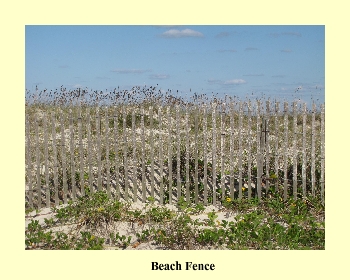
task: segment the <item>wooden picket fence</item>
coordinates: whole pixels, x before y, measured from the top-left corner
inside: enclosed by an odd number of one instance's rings
[[[313,104],[310,112],[305,104],[283,102],[283,106],[278,102],[247,101],[247,102],[172,105],[156,104],[135,104],[101,107],[91,105],[58,107],[27,105],[26,110],[26,207],[42,208],[61,204],[99,190],[106,190],[110,197],[121,200],[146,202],[148,197],[153,197],[160,203],[176,203],[181,196],[194,203],[215,204],[226,198],[236,199],[269,196],[269,191],[281,189],[286,200],[289,196],[320,195],[324,201],[325,183],[325,122],[324,105],[317,106]]]

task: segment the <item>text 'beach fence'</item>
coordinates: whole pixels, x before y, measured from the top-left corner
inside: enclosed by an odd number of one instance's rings
[[[311,195],[320,195],[324,201],[325,183],[325,122],[324,105],[316,106],[314,103],[309,111],[305,103],[247,101],[215,102],[208,104],[187,103],[174,105],[164,104],[121,104],[114,106],[74,105],[70,106],[26,105],[26,167],[26,206],[33,208],[51,207],[100,190],[105,190],[110,197],[118,200],[146,202],[148,197],[153,197],[161,204],[167,203],[174,204],[183,196],[187,202],[210,204],[216,204],[227,198],[234,199],[268,197],[271,191],[282,190],[284,198]]]

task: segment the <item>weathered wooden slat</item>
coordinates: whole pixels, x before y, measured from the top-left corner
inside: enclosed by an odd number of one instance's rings
[[[284,102],[284,166],[283,170],[284,174],[284,200],[287,200],[288,195],[287,190],[288,192],[288,180],[287,176],[288,166],[288,159],[287,155],[288,149],[288,102]]]
[[[61,151],[62,169],[63,174],[62,179],[63,177],[63,198],[65,205],[67,202],[68,188],[67,183],[66,164],[66,156],[65,131],[64,127],[65,117],[62,111],[61,110],[60,115],[61,139]]]
[[[160,204],[164,204],[164,193],[163,174],[163,149],[162,128],[163,130],[162,123],[162,108],[163,107],[159,106],[158,111],[159,130],[158,132],[159,136],[159,146],[158,144],[159,150],[159,169],[160,181],[159,185],[160,199]]]
[[[142,187],[142,202],[145,203],[146,201],[146,184],[145,165],[145,136],[144,117],[145,113],[144,108],[143,106],[141,109],[141,150],[141,161],[142,167],[141,165]]]
[[[176,105],[176,122],[177,140],[177,200],[178,202],[181,196],[181,186],[180,161],[180,155],[181,149],[180,151],[181,145],[180,126],[180,116],[179,107],[180,106]]]
[[[115,160],[114,164],[115,168],[116,194],[116,199],[119,200],[121,192],[120,192],[119,173],[119,142],[119,127],[118,123],[119,119],[118,120],[119,113],[118,115],[118,110],[117,106],[115,106],[114,111],[113,122],[114,122],[113,126],[114,138],[114,148]]]
[[[82,132],[82,108],[83,107],[79,106],[78,117],[78,133],[79,143],[80,169],[80,190],[81,196],[84,196],[85,194],[84,181],[84,155],[83,151],[84,151],[83,147]]]
[[[90,110],[88,107],[87,112],[87,123],[88,149],[87,154],[88,152],[88,160],[89,172],[88,177],[89,181],[90,193],[92,193],[94,192],[93,185],[93,173],[92,166],[93,168],[92,161],[92,149],[91,130],[90,114]]]
[[[298,134],[297,127],[297,103],[295,102],[293,102],[293,195],[295,200],[297,197],[297,162],[298,158],[297,147],[297,132]]]
[[[234,102],[231,102],[230,105],[230,114],[229,112],[230,120],[230,197],[233,201],[234,197],[234,193],[235,191],[234,182],[235,178],[234,177]]]
[[[55,206],[58,206],[59,204],[58,185],[58,171],[57,152],[56,132],[56,121],[55,112],[53,112],[51,113],[52,131],[52,140],[53,156],[53,160],[54,180],[54,184],[55,202]]]
[[[221,139],[220,144],[221,167],[220,174],[221,172],[221,183],[220,181],[221,187],[221,191],[222,195],[221,200],[224,201],[225,199],[225,176],[226,178],[225,169],[225,123],[225,104],[221,104],[220,124],[220,134],[219,134]]]
[[[128,147],[128,140],[126,126],[126,108],[124,104],[123,109],[123,144],[124,164],[124,197],[125,201],[128,201],[129,199],[129,187],[128,168],[128,157],[127,153]]]
[[[242,153],[243,149],[242,144],[242,139],[243,121],[243,102],[240,102],[239,105],[239,125],[238,134],[239,148],[238,163],[238,167],[239,175],[238,173],[239,189],[239,199],[242,199],[242,186],[243,188],[242,179]]]
[[[40,168],[40,148],[39,135],[38,120],[36,116],[35,116],[34,120],[35,126],[36,144],[36,188],[38,195],[38,209],[40,209],[42,204],[41,203],[41,193],[42,187],[41,187]]]
[[[311,130],[312,128],[311,135],[311,187],[312,195],[315,196],[315,173],[315,142],[316,136],[315,125],[315,121],[316,105],[314,102],[312,105],[312,113],[311,118],[312,116],[311,125]]]
[[[101,158],[102,160],[101,153],[101,120],[99,107],[97,107],[96,114],[96,132],[97,150],[97,168],[98,176],[97,185],[98,191],[102,191],[102,173],[101,175],[102,167],[102,163]]]
[[[137,168],[136,149],[136,133],[135,114],[135,109],[133,109],[132,112],[132,142],[133,146],[132,150],[133,162],[132,180],[133,188],[133,192],[134,202],[137,202]]]
[[[212,107],[212,193],[213,191],[212,198],[212,204],[215,205],[216,205],[216,200],[217,196],[216,195],[217,183],[216,164],[216,156],[217,158],[216,151],[216,139],[217,135],[216,128],[216,108],[217,104],[213,102]]]
[[[248,170],[248,199],[251,199],[252,189],[252,180],[251,176],[252,160],[251,152],[252,146],[252,141],[251,122],[251,113],[252,115],[251,101],[249,100],[247,105],[248,109],[248,128],[247,126],[248,134],[248,148],[247,152]]]
[[[199,194],[198,189],[198,143],[198,110],[197,105],[196,105],[193,112],[194,116],[195,127],[194,128],[194,151],[195,169],[194,181],[195,201],[193,202],[198,203],[198,198]]]
[[[322,104],[320,109],[321,111],[321,131],[320,129],[321,135],[321,172],[320,176],[321,186],[321,198],[324,204],[325,198],[325,154],[325,109],[323,104]]]
[[[274,174],[276,178],[275,181],[275,190],[278,190],[279,186],[279,156],[278,152],[279,142],[279,119],[278,121],[279,115],[279,109],[280,107],[279,102],[276,101],[275,106],[275,117],[274,115],[275,123],[275,146],[274,154],[275,162],[275,169]]]
[[[109,152],[110,148],[109,129],[109,123],[108,108],[106,105],[105,112],[105,140],[106,158],[106,169],[107,183],[106,181],[107,189],[107,194],[110,199],[111,197],[110,178],[110,156]]]
[[[168,178],[169,186],[168,190],[169,194],[169,204],[172,204],[172,187],[173,183],[172,172],[172,158],[173,154],[172,139],[172,128],[171,113],[170,106],[168,106],[167,109],[168,129]]]
[[[185,164],[186,172],[185,182],[186,192],[186,201],[189,202],[190,202],[190,191],[189,186],[190,182],[189,173],[189,117],[188,106],[186,106],[185,111],[185,133],[186,137],[185,142],[186,140],[186,160]]]
[[[259,200],[261,199],[262,181],[262,170],[263,166],[262,163],[263,159],[262,144],[262,130],[261,111],[261,105],[259,99],[257,102],[257,109],[256,113],[257,117],[257,142],[256,140],[257,146],[257,183],[256,187],[257,195]]]
[[[203,111],[203,157],[204,173],[203,177],[204,193],[204,202],[203,200],[204,205],[207,205],[208,203],[208,181],[207,176],[208,168],[207,170],[208,165],[207,158],[207,148],[208,142],[207,144],[208,139],[207,128],[207,108],[208,107],[204,106]]]
[[[72,193],[72,199],[74,200],[76,199],[76,195],[75,176],[75,148],[74,136],[73,125],[73,113],[71,109],[70,108],[69,115],[70,117],[69,122],[70,140],[70,151],[71,157],[70,161],[71,169],[71,175]]]
[[[155,198],[154,197],[154,189],[155,185],[154,170],[154,139],[153,120],[153,108],[151,105],[149,109],[150,127],[150,133],[149,137],[150,147],[150,152],[151,168],[151,172],[150,176],[151,180],[151,197]]]
[[[302,143],[302,183],[303,195],[305,198],[306,194],[306,166],[307,162],[306,147],[306,134],[307,126],[306,128],[307,114],[307,107],[305,102],[303,105],[303,128],[302,126],[303,133],[302,138],[303,136]]]
[[[50,194],[49,175],[49,164],[48,145],[48,129],[47,118],[46,113],[44,113],[43,118],[44,136],[44,148],[45,166],[44,164],[45,170],[45,178],[46,186],[45,184],[46,198],[46,207],[50,207]]]
[[[30,128],[30,124],[29,117],[30,116],[26,115],[26,122],[25,126],[26,130],[26,140],[27,138],[26,145],[26,157],[27,173],[26,171],[27,176],[28,188],[29,188],[28,193],[28,203],[30,208],[34,207],[33,206],[33,195],[32,176],[32,166],[31,151]]]
[[[266,101],[266,105],[265,124],[265,131],[263,135],[265,137],[266,163],[266,177],[269,178],[270,178],[270,140],[269,142],[270,134],[270,100]],[[270,186],[270,181],[269,179],[265,181],[266,189],[266,194],[268,193]]]

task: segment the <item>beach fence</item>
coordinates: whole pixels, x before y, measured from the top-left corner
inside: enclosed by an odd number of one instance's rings
[[[182,197],[187,201],[206,204],[216,204],[225,199],[259,198],[268,197],[272,191],[282,191],[285,200],[292,196],[319,195],[324,201],[325,185],[325,121],[324,105],[317,106],[313,103],[310,111],[305,104],[270,101],[249,101],[215,102],[204,104],[146,104],[122,104],[114,106],[96,106],[90,105],[70,106],[26,105],[25,143],[26,147],[25,185],[26,207],[34,208],[51,207],[100,190],[106,190],[109,197],[119,200],[147,202],[148,197],[152,197],[161,204],[167,203],[174,204]]]

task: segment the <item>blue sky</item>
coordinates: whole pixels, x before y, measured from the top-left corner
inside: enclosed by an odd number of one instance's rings
[[[108,91],[118,87],[122,89],[130,89],[134,86],[155,86],[164,92],[169,89],[182,95],[197,93],[214,94],[243,97],[262,95],[287,101],[297,99],[310,102],[312,98],[324,103],[325,87],[325,26],[278,25],[268,26],[203,25],[187,26],[121,26],[26,26],[25,33],[25,85],[28,90],[35,91],[36,86],[40,89],[56,90],[62,85],[68,89],[80,88]]]

